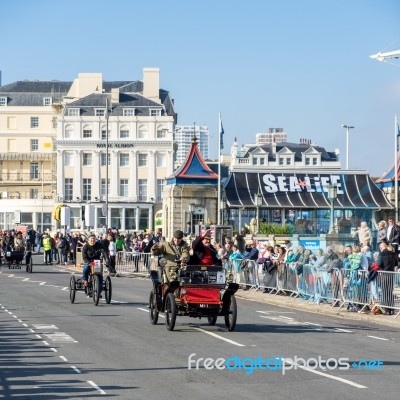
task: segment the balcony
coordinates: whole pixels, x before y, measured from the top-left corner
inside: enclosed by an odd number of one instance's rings
[[[0,172],[0,185],[13,184],[25,184],[36,185],[44,183],[45,184],[51,184],[54,179],[53,173],[44,173],[43,178],[40,174],[24,172]]]
[[[33,152],[29,153],[15,152],[0,152],[0,161],[52,161],[53,157],[55,157],[55,153],[51,152]]]

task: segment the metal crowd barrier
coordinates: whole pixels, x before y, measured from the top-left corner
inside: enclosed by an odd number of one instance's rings
[[[142,275],[149,276],[152,268],[153,260],[151,253],[142,253],[132,252],[118,251],[116,258],[116,276],[137,275]]]
[[[296,272],[296,263],[281,263],[272,272],[264,271],[262,267],[252,260],[231,260],[227,269],[235,275],[235,281],[247,289],[263,290],[271,295],[285,294],[295,299],[302,299],[310,303],[319,304],[324,302],[340,309],[346,306],[349,311],[363,312],[369,307],[372,312],[376,308],[396,314],[396,319],[400,314],[400,272],[379,271],[375,272],[360,270],[353,271],[348,269],[333,269],[329,272],[324,268],[318,268],[310,264],[305,264],[301,273]]]

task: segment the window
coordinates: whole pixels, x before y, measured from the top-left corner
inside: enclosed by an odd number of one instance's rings
[[[165,167],[166,165],[166,155],[164,154],[157,154],[156,161],[156,166],[159,167]]]
[[[95,116],[104,116],[105,114],[105,109],[95,109]]]
[[[159,128],[157,131],[157,138],[166,138],[168,130],[164,128]]]
[[[141,125],[140,127],[139,125],[138,132],[138,138],[142,138],[141,139],[147,138],[147,127],[145,125]]]
[[[260,165],[264,165],[265,163],[265,158],[263,157],[259,159],[260,163]]]
[[[30,122],[31,120],[31,128],[38,128],[39,126],[39,117],[31,117]]]
[[[74,160],[73,153],[69,152],[65,152],[67,153],[64,153],[64,166],[73,166],[74,164]]]
[[[161,116],[161,110],[159,109],[150,109],[150,116]]]
[[[163,179],[157,179],[157,187],[156,200],[158,201],[162,201],[162,195],[165,183],[165,180]]]
[[[128,179],[120,179],[119,191],[119,195],[124,197],[128,196]]]
[[[30,150],[33,151],[38,151],[39,149],[39,143],[38,139],[31,139],[30,142]]]
[[[139,153],[138,158],[138,166],[146,166],[147,164],[147,154],[145,154]]]
[[[107,180],[102,178],[101,181],[101,194],[102,196],[106,196],[107,192],[106,181]],[[108,194],[110,191],[110,179],[108,179]]]
[[[147,197],[147,179],[139,179],[138,182],[138,200],[141,201],[146,201]]]
[[[128,138],[129,136],[129,130],[127,128],[123,127],[122,129],[121,127],[120,134],[120,138]]]
[[[310,164],[311,166],[311,161],[309,157],[306,157],[305,160],[305,165],[309,166]]]
[[[107,131],[105,127],[103,127],[101,131],[101,138],[102,140],[106,140],[107,138]],[[108,130],[108,136],[110,139],[110,130]]]
[[[91,192],[92,180],[89,178],[84,178],[83,181],[83,196],[82,200],[84,201],[88,201],[91,200]]]
[[[83,138],[91,138],[92,136],[92,128],[88,126],[85,126],[83,129]]]
[[[287,157],[289,158],[286,158],[286,165],[291,165],[291,158]]]
[[[52,98],[50,97],[44,97],[43,100],[43,105],[46,106],[51,106],[52,104]]]
[[[119,166],[121,167],[125,166],[129,166],[129,154],[123,153],[122,152],[119,156]]]
[[[281,157],[279,159],[279,165],[284,165],[284,159],[285,158]]]
[[[106,166],[107,164],[107,154],[105,153],[101,153],[101,166]],[[110,165],[110,158],[111,158],[109,154],[108,161],[108,165]]]
[[[38,189],[30,189],[29,195],[30,197],[28,198],[33,199],[38,199]]]
[[[53,117],[52,120],[52,126],[55,130],[57,127],[57,117]]]
[[[82,160],[83,166],[88,166],[92,165],[92,154],[90,153],[83,153],[83,157]]]
[[[136,229],[136,209],[134,208],[125,208],[125,229]]]
[[[135,109],[133,108],[126,108],[124,109],[123,110],[123,116],[134,116],[135,114]]]
[[[252,160],[252,165],[257,165],[257,158],[253,157]]]
[[[318,165],[318,159],[315,157],[313,157],[313,165],[315,165],[313,166]]]
[[[73,137],[73,133],[74,131],[72,126],[71,125],[67,125],[65,128],[64,134],[64,138],[67,139],[71,139]]]
[[[38,180],[39,178],[39,167],[38,162],[31,162],[30,165],[30,179],[33,180]]]
[[[73,179],[71,178],[66,178],[64,182],[64,200],[67,201],[72,201],[73,199]]]
[[[69,108],[68,111],[68,116],[79,116],[80,114],[80,109],[78,108]]]
[[[0,106],[7,106],[7,97],[0,97]]]

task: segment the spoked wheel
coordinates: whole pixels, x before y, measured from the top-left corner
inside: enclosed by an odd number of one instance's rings
[[[106,280],[105,281],[105,299],[107,304],[109,304],[111,302],[112,294],[112,285],[110,276],[107,276]]]
[[[100,284],[99,276],[95,275],[92,278],[92,294],[95,307],[96,306],[98,305],[101,291]]]
[[[169,331],[172,331],[174,328],[176,320],[177,310],[174,294],[172,293],[168,293],[166,300],[165,307],[165,314],[166,326]]]
[[[70,293],[70,302],[73,303],[74,303],[76,294],[76,282],[75,277],[73,274],[70,279],[70,285],[69,289]]]
[[[219,316],[215,315],[210,315],[206,318],[208,319],[208,323],[210,326],[214,326],[216,324],[217,318]]]
[[[228,331],[232,331],[235,329],[237,316],[237,307],[236,300],[233,294],[226,299],[229,303],[226,308],[227,308],[227,313],[224,318],[225,318],[225,324],[228,329]]]
[[[159,312],[157,306],[157,299],[156,294],[153,289],[150,293],[149,304],[149,316],[151,324],[156,325],[158,321]]]

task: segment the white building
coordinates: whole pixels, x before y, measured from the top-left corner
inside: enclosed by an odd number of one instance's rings
[[[209,157],[209,130],[207,126],[193,124],[195,125],[176,125],[175,130],[176,154],[175,166],[179,166],[185,159],[190,149],[192,144],[192,139],[194,135],[198,140],[198,144],[200,152],[206,161]]]
[[[128,81],[106,82],[100,73],[81,74],[72,82],[19,82],[0,88],[0,104],[7,102],[0,109],[0,146],[8,151],[0,154],[1,160],[6,160],[8,164],[2,164],[2,176],[9,176],[16,168],[15,159],[21,164],[20,171],[33,171],[32,161],[24,161],[24,153],[29,160],[29,151],[38,147],[39,173],[38,181],[31,182],[27,178],[22,187],[20,182],[20,199],[12,201],[1,199],[0,228],[13,228],[11,217],[16,209],[33,216],[21,221],[40,230],[38,214],[43,209],[43,216],[50,216],[56,205],[62,203],[69,207],[71,219],[65,225],[73,230],[90,226],[93,230],[107,227],[138,231],[153,227],[154,212],[161,207],[161,196],[166,177],[173,173],[173,133],[176,120],[176,114],[169,93],[159,88],[159,69],[145,67],[143,81]],[[82,205],[93,204],[92,212],[82,221]],[[30,184],[42,195],[39,200],[27,189]],[[50,225],[44,224],[43,229],[53,229],[57,227],[55,220],[51,220]],[[0,192],[11,192],[12,187],[2,185]],[[18,144],[13,142],[17,133],[20,140]]]

